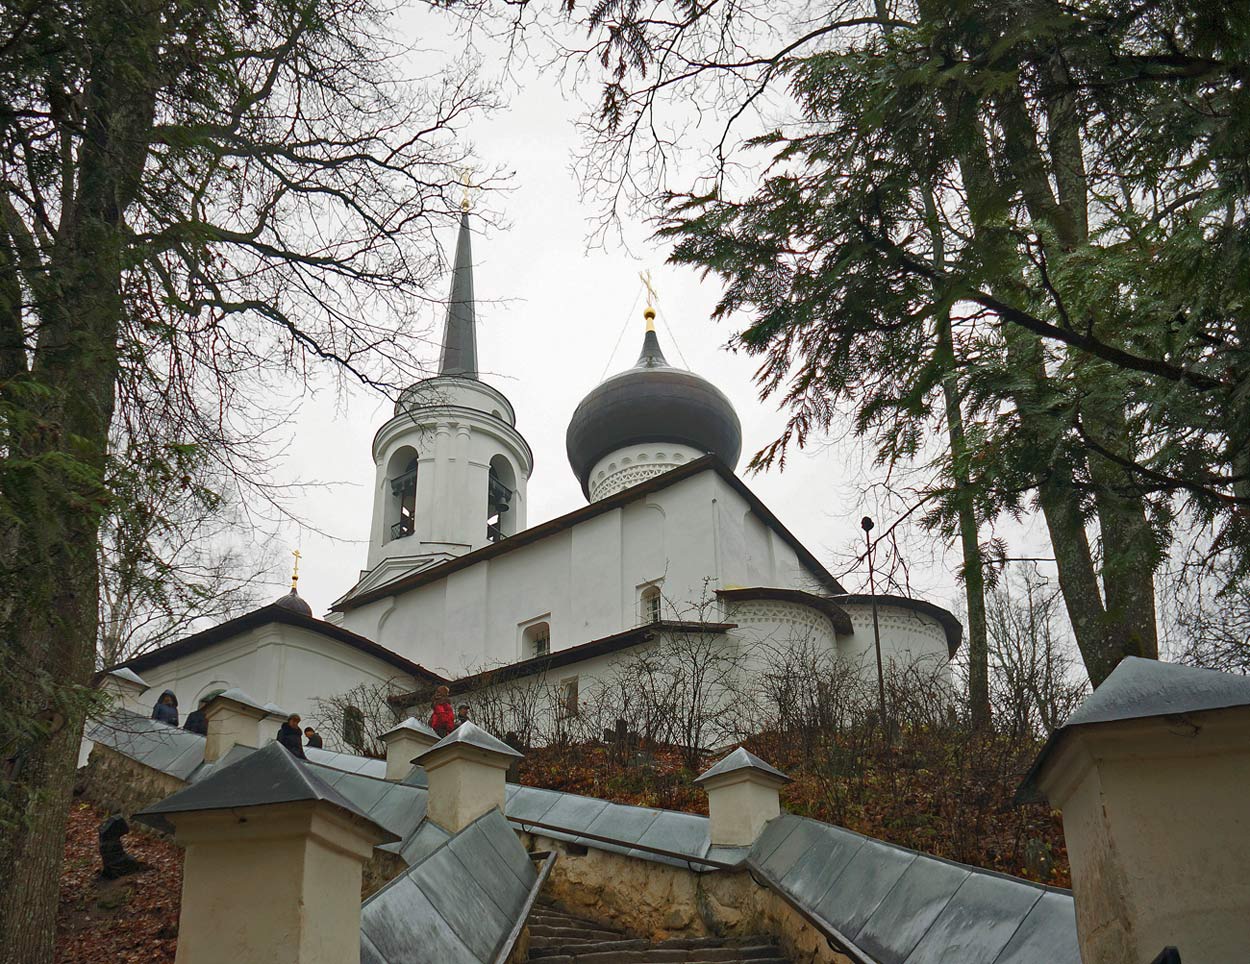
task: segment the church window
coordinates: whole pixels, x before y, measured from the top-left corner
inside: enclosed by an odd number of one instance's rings
[[[393,455],[388,466],[386,485],[389,490],[389,500],[387,516],[387,541],[407,537],[415,534],[415,519],[418,466],[417,452],[409,447],[403,447]]]
[[[550,654],[550,626],[548,622],[538,622],[526,628],[523,635],[525,646],[525,654],[523,658],[546,656]]]
[[[643,623],[654,623],[660,621],[662,612],[662,601],[660,589],[656,586],[648,586],[641,591],[640,598],[641,619]]]
[[[561,699],[563,715],[567,718],[573,718],[580,715],[578,677],[574,676],[561,681]]]
[[[364,753],[365,737],[365,718],[363,712],[357,707],[350,705],[344,708],[343,713],[341,734],[345,744],[358,753]]]
[[[510,464],[500,455],[491,459],[489,468],[487,502],[487,540],[492,543],[500,541],[516,531],[515,515],[512,504],[515,490],[515,477]]]

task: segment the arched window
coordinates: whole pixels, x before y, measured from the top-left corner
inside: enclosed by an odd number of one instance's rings
[[[524,648],[523,658],[542,657],[550,654],[550,626],[548,622],[540,622],[531,625],[525,629],[523,634]]]
[[[659,587],[655,586],[648,586],[641,591],[640,598],[640,615],[643,623],[654,623],[661,621],[662,609],[662,599]]]
[[[415,531],[415,520],[418,455],[413,448],[405,446],[395,452],[388,463],[386,485],[389,489],[385,536],[387,541],[413,535]]]
[[[487,501],[487,538],[489,542],[497,542],[516,531],[515,514],[511,511],[515,488],[515,475],[508,460],[501,456],[496,456],[490,461]]]
[[[350,705],[344,708],[343,713],[341,734],[345,744],[357,752],[363,754],[365,747],[365,718],[363,712],[357,707]]]

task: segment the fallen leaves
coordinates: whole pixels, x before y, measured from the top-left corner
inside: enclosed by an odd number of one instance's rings
[[[56,962],[67,964],[174,964],[182,877],[182,851],[170,841],[133,829],[124,839],[126,850],[148,868],[113,881],[101,879],[97,829],[108,814],[87,803],[75,803],[70,813],[62,871],[57,926]]]

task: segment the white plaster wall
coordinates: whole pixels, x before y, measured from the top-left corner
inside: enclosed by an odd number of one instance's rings
[[[923,665],[944,666],[949,663],[949,650],[944,630],[936,619],[901,606],[877,604],[883,664],[888,668],[891,663],[901,667],[919,663]],[[838,637],[838,653],[842,658],[875,674],[876,664],[871,604],[866,603],[842,604],[851,619],[853,630],[851,635]]]
[[[491,458],[504,457],[512,470],[514,494],[504,520],[505,532],[521,531],[527,524],[527,482],[532,469],[532,454],[515,427],[511,406],[502,394],[482,383],[463,379],[441,378],[429,380],[427,393],[413,400],[426,403],[397,406],[397,415],[380,428],[374,440],[375,488],[367,565],[370,570],[391,557],[466,552],[486,544],[488,478]],[[417,451],[418,461],[414,534],[400,539],[390,539],[387,507],[392,499],[387,471],[393,454],[406,446]]]
[[[238,686],[260,704],[273,702],[288,712],[296,712],[313,726],[317,716],[315,699],[338,695],[358,685],[393,682],[397,690],[412,688],[416,681],[375,657],[302,628],[273,623],[144,671],[142,676],[150,685],[139,703],[148,713],[163,689],[172,689],[178,697],[180,722],[196,707],[199,698],[213,690]]]
[[[695,606],[716,588],[750,584],[813,590],[818,584],[785,542],[760,522],[757,526],[746,501],[711,469],[545,538],[402,594],[344,612],[342,625],[436,671],[455,677],[486,665],[509,663],[522,658],[519,626],[549,612],[553,652],[625,630],[639,624],[638,595],[647,584],[661,584],[666,618],[695,617]]]
[[[604,457],[592,468],[589,479],[589,497],[592,502],[605,498],[707,454],[690,446],[668,443],[647,443],[627,446]]]

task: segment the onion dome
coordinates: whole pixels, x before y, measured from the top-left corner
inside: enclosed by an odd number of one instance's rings
[[[709,381],[691,372],[671,366],[664,356],[652,323],[655,311],[649,307],[646,314],[648,325],[640,356],[633,367],[606,379],[583,399],[573,414],[565,436],[568,459],[586,495],[590,498],[590,476],[596,465],[610,454],[631,445],[663,443],[688,446],[702,453],[712,453],[733,470],[741,452],[741,425],[729,399]]]
[[[312,617],[313,613],[310,605],[299,595],[296,589],[293,586],[289,593],[281,597],[275,601],[274,605],[302,615]]]

